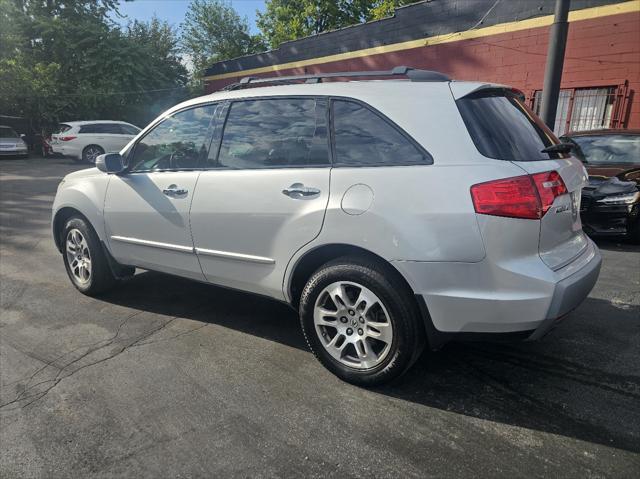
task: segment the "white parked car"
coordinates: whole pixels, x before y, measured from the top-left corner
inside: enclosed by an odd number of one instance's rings
[[[105,120],[95,121],[83,121],[67,122],[60,124],[58,131],[51,136],[51,145],[53,152],[91,163],[95,163],[97,156],[109,152],[118,152],[125,146],[140,132],[140,128],[126,122]]]
[[[502,85],[452,81],[443,74],[400,67],[388,72],[339,73],[339,77],[407,75],[411,81],[319,82],[319,75],[276,79],[284,85],[247,89],[243,87],[274,80],[247,79],[233,88],[182,103],[156,119],[120,153],[98,156],[96,167],[65,176],[53,204],[53,235],[72,284],[84,294],[98,295],[141,267],[273,297],[297,309],[309,347],[327,368],[346,381],[369,385],[394,378],[410,367],[425,345],[436,350],[446,341],[461,337],[540,338],[587,296],[597,280],[601,262],[599,250],[582,231],[579,212],[581,189],[588,179],[584,167],[520,99],[518,92]]]

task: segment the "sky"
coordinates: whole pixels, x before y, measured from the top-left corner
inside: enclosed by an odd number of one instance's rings
[[[119,13],[128,17],[115,20],[124,25],[130,20],[136,19],[145,21],[151,19],[154,14],[161,20],[165,20],[177,28],[183,20],[191,0],[137,0],[125,2],[121,0],[119,4]],[[256,10],[264,10],[264,0],[230,0],[233,6],[241,17],[247,17],[253,34],[258,32],[255,24]]]

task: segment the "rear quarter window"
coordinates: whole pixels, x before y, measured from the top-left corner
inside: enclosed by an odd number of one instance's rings
[[[483,155],[489,158],[512,161],[533,161],[565,158],[569,155],[562,153],[541,153],[543,149],[559,143],[559,141],[550,129],[515,95],[503,89],[490,89],[471,94],[456,101],[457,105],[467,129],[478,151]]]
[[[332,100],[332,110],[335,151],[335,166],[399,166],[433,164],[433,158],[421,148],[406,134],[397,126],[379,114],[358,102],[347,100]]]
[[[55,132],[55,134],[60,134],[65,132],[71,129],[72,128],[70,125],[66,124],[60,124],[58,128]]]

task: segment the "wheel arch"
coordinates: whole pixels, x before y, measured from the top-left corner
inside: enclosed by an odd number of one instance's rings
[[[95,230],[96,230],[91,221],[79,210],[73,207],[66,206],[57,210],[53,218],[52,225],[52,231],[55,244],[59,252],[63,254],[63,247],[61,234],[65,224],[69,218],[76,216],[81,217],[90,226]]]
[[[308,280],[317,269],[324,264],[335,259],[346,256],[369,259],[378,263],[384,268],[413,295],[413,290],[410,284],[398,269],[390,262],[379,255],[362,247],[339,243],[322,245],[307,251],[295,261],[287,278],[285,294],[290,303],[297,309],[300,297],[303,289]]]

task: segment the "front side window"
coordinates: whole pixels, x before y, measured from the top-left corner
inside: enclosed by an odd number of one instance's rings
[[[241,101],[232,103],[226,121],[217,161],[210,165],[217,168],[245,169],[324,166],[329,164],[329,153],[327,135],[326,102],[320,99],[282,98]]]
[[[120,125],[116,124],[100,124],[102,125],[98,125],[100,130],[100,133],[109,134],[121,134],[121,130]]]
[[[131,125],[123,124],[118,124],[120,131],[121,129],[121,134],[128,135],[133,135],[133,136],[137,135],[140,131],[141,130]]]
[[[164,120],[142,138],[136,145],[129,159],[129,171],[149,171],[171,169],[191,169],[202,167],[207,156],[211,138],[211,127],[216,105],[205,105],[176,113]]]
[[[335,143],[336,164],[340,166],[388,166],[429,164],[433,161],[426,153],[422,151],[397,128],[377,114],[358,103],[341,100],[333,100],[333,119]]]

